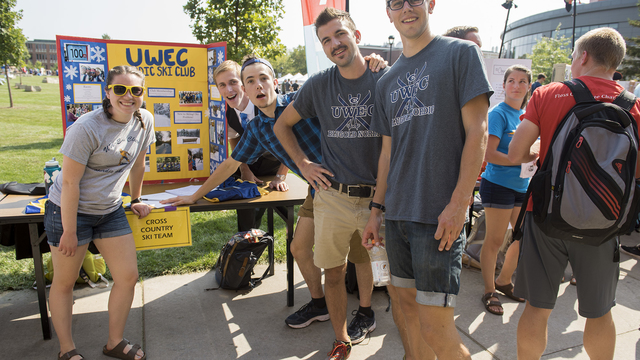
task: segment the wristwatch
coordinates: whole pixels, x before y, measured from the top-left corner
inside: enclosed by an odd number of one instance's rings
[[[139,203],[142,202],[141,198],[139,197],[140,198],[132,199],[130,203],[133,204]]]
[[[386,207],[384,205],[371,201],[369,205],[369,210],[370,210],[374,207],[379,209],[383,212],[387,211],[386,210]]]
[[[275,177],[280,180],[283,181],[285,180],[286,176],[285,174],[281,175],[276,174]]]

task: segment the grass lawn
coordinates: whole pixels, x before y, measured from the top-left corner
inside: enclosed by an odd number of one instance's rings
[[[62,161],[62,156],[58,152],[63,140],[63,124],[60,104],[59,85],[42,83],[43,77],[22,77],[22,83],[28,85],[37,85],[42,87],[42,92],[27,92],[23,90],[12,88],[14,107],[9,109],[9,99],[7,85],[0,86],[0,128],[3,129],[0,139],[0,183],[15,181],[21,183],[42,182],[44,162],[54,157]],[[188,247],[141,251],[137,253],[139,273],[142,278],[168,274],[177,274],[208,270],[213,267],[222,246],[237,230],[235,211],[195,213],[191,215],[192,233],[192,246]],[[15,260],[15,253],[13,247],[0,246],[0,291],[23,289],[31,287],[35,279],[32,259]],[[285,223],[275,214],[275,257],[277,262],[286,262]],[[266,216],[263,217],[262,229],[267,229]],[[260,262],[266,262],[266,250]],[[12,86],[21,80],[11,79]],[[50,254],[45,254],[45,261],[49,258]]]

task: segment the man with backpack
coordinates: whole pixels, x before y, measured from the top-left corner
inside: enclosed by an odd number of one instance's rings
[[[633,173],[637,178],[637,121],[640,117],[640,106],[633,96],[628,97],[623,87],[611,79],[626,53],[625,39],[615,30],[607,27],[590,31],[577,40],[572,58],[572,84],[552,83],[535,91],[510,145],[508,157],[512,162],[526,162],[534,155],[530,151],[531,146],[540,136],[540,158],[543,164],[537,175],[548,169],[544,162],[554,163],[549,178],[556,181],[549,191],[535,185],[533,178],[530,186],[531,196],[525,217],[520,258],[517,273],[515,295],[526,299],[527,303],[518,325],[518,359],[540,359],[546,347],[547,323],[556,301],[559,287],[567,262],[570,261],[576,279],[580,315],[587,318],[583,339],[584,348],[591,359],[613,359],[616,334],[610,309],[615,305],[615,295],[619,272],[618,231],[586,245],[585,240],[590,237],[588,232],[597,233],[600,229],[588,229],[586,236],[579,221],[598,213],[597,209],[585,211],[585,207],[572,207],[550,206],[548,202],[540,206],[540,200],[551,197],[550,203],[555,206],[561,200],[563,205],[591,201],[597,203],[598,194],[593,191],[616,193],[611,185],[602,180],[608,177],[621,184],[626,176],[633,182]],[[607,120],[623,123],[626,117],[628,127],[616,126],[624,141],[607,141],[601,131],[598,138],[591,138],[586,123],[601,121],[592,117],[578,122],[573,128],[582,131],[576,140],[564,147],[564,137],[553,134],[567,134],[567,139],[571,136],[567,124],[582,115],[572,107],[585,98],[585,88],[594,96],[590,103],[598,107],[599,102],[621,104]],[[597,159],[626,143],[629,163],[615,159],[603,168]],[[620,198],[608,198],[606,207],[615,208],[613,203],[621,202],[617,212],[622,222],[628,213],[629,191],[619,191]],[[548,218],[566,222],[575,221],[572,228],[549,225]],[[588,186],[581,185],[581,174],[586,166]],[[630,108],[631,117],[622,108]],[[557,161],[569,157],[567,163]],[[586,162],[579,157],[586,154]],[[573,186],[568,182],[577,179]]]

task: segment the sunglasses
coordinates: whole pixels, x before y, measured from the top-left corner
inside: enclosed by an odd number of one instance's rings
[[[109,86],[108,85],[107,90],[112,89],[115,95],[120,96],[121,96],[125,95],[127,91],[129,91],[133,97],[140,97],[144,95],[145,87],[143,86],[130,86],[119,84],[114,84]]]
[[[391,10],[399,10],[403,8],[405,2],[408,2],[411,7],[415,7],[424,4],[425,0],[388,0],[387,3],[387,7]]]

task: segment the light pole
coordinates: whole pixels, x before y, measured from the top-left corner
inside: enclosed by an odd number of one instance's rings
[[[501,46],[500,48],[499,57],[497,58],[501,58],[504,43],[504,39],[506,35],[506,30],[509,16],[512,6],[516,6],[514,7],[517,8],[517,5],[513,3],[513,0],[506,0],[501,6],[508,10],[507,16],[505,22],[504,30],[502,36]]]
[[[391,65],[392,57],[392,50],[393,44],[395,39],[393,35],[391,35],[388,37],[389,45],[389,56],[388,61],[390,66]]]

